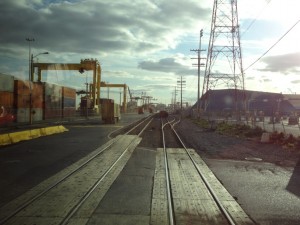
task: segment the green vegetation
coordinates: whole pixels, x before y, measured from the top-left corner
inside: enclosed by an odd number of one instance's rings
[[[204,119],[200,119],[196,120],[198,119],[193,119],[193,122],[196,124],[200,127],[205,129],[209,129],[210,127],[209,121]]]
[[[224,122],[216,123],[212,121],[208,121],[204,119],[201,119],[197,120],[193,120],[193,122],[202,128],[207,129],[215,130],[217,132],[221,134],[228,135],[244,137],[259,137],[262,135],[263,131],[260,127],[251,128],[250,126],[242,124],[230,124],[226,122]]]
[[[270,135],[270,141],[275,144],[277,144],[283,146],[283,148],[290,150],[294,149],[296,150],[300,150],[300,139],[298,136],[297,138],[295,137],[291,134],[287,136],[282,133],[283,132],[278,133],[277,130]]]
[[[222,123],[217,124],[216,131],[221,134],[237,136],[242,137],[246,137],[250,138],[251,137],[259,137],[262,135],[263,131],[260,127],[251,128],[250,126],[243,124],[229,124],[225,122],[220,122]]]

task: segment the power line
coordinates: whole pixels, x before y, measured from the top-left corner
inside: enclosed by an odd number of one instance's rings
[[[257,62],[263,57],[274,47],[290,32],[300,21],[299,19],[284,35],[269,48],[265,53],[256,60],[249,66],[243,71],[246,71],[247,70]]]
[[[265,10],[269,4],[272,0],[268,0],[267,4],[265,5],[263,9],[259,12],[255,18],[255,20],[254,18],[246,29],[241,35],[241,37],[248,31],[257,20],[263,12],[264,10],[265,12]]]

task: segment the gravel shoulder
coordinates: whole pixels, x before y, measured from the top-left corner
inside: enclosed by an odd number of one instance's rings
[[[195,149],[199,154],[205,158],[216,159],[248,160],[267,162],[286,167],[294,167],[300,164],[300,151],[285,149],[278,145],[265,143],[261,143],[259,139],[248,139],[237,137],[222,135],[210,130],[205,130],[201,128],[188,119],[183,119],[181,123],[178,126],[178,130],[184,138],[185,142],[191,147]]]

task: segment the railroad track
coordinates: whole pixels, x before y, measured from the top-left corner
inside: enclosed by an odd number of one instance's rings
[[[175,118],[168,120],[162,119],[161,124],[163,148],[159,150],[156,161],[156,169],[152,202],[151,219],[151,225],[156,225],[167,224],[171,225],[188,224],[255,224],[245,213],[236,202],[215,177],[196,152],[192,149],[187,148],[176,131],[175,127],[179,120]],[[168,147],[168,143],[174,143],[174,140],[169,141],[169,139],[176,138],[178,143],[182,146],[178,148],[172,148]]]
[[[36,187],[0,209],[0,224],[60,224],[58,225],[72,224],[80,222],[85,222],[92,212],[91,208],[96,207],[111,185],[126,164],[132,153],[135,148],[141,140],[140,136],[153,120],[150,116],[135,125],[124,134],[116,137],[81,160],[38,185]]]

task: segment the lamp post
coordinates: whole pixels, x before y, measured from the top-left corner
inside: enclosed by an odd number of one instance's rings
[[[49,52],[41,52],[43,53],[39,53],[34,56],[32,55],[34,54],[31,54],[30,67],[30,72],[31,72],[29,77],[30,81],[33,81],[34,80],[33,77],[34,79],[33,75],[34,73],[33,68],[34,70],[33,65],[33,59],[40,55],[45,54],[49,54]]]
[[[31,79],[31,42],[35,41],[34,38],[27,38],[24,40],[28,41],[29,47],[29,77],[28,78],[30,82]]]
[[[33,59],[38,56],[42,54],[49,54],[49,52],[45,52],[39,53],[34,56],[33,55],[32,53],[31,55],[31,49],[29,50],[30,54],[30,58],[29,75],[29,87],[30,91],[29,98],[29,121],[30,125],[31,125],[33,121],[32,114],[32,94],[31,81],[32,83],[34,79],[33,78],[33,72],[34,74],[33,67]]]

